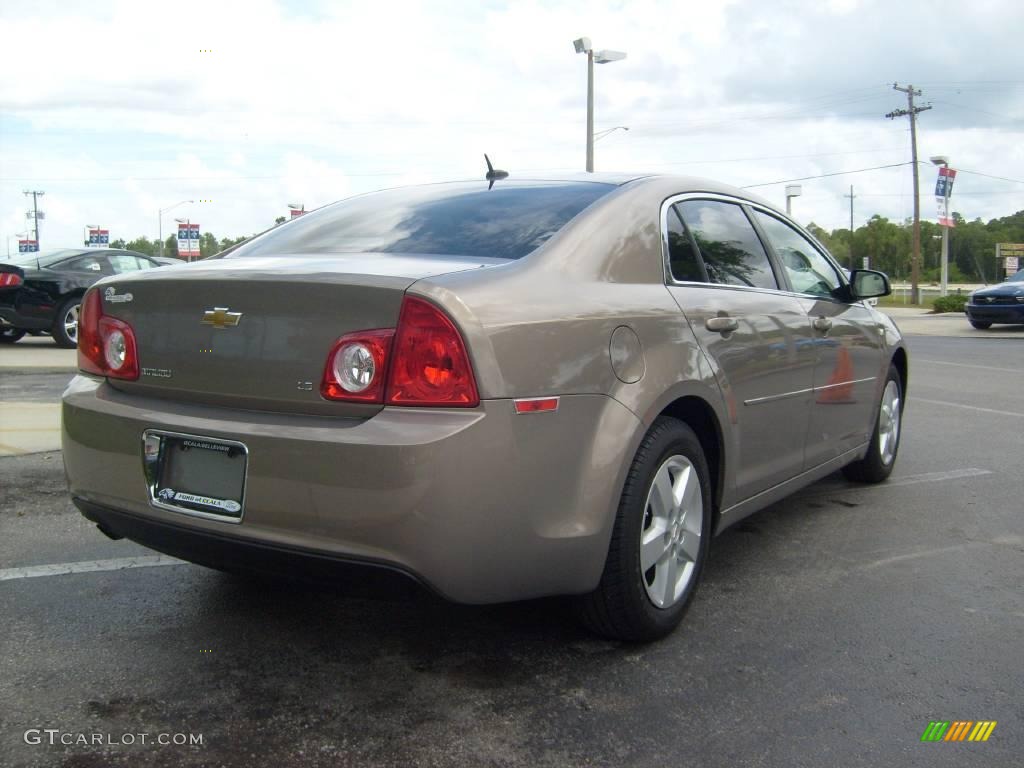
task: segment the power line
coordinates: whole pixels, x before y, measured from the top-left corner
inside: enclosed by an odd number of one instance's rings
[[[775,181],[742,186],[741,189],[749,189],[758,187],[769,186],[786,183],[800,181],[839,176],[884,169],[899,167],[912,164],[911,161],[904,162],[877,166],[866,168],[835,172],[817,175],[794,178]]]
[[[958,172],[982,176],[990,178],[1015,183],[1024,184],[1024,180],[1008,178],[971,170],[961,169],[957,169]]]

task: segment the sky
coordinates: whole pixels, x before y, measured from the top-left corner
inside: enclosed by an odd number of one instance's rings
[[[933,107],[918,117],[922,218],[935,219],[933,155],[947,155],[958,173],[951,207],[967,218],[988,220],[1024,210],[1024,7],[1016,0],[887,0],[701,0],[602,2],[361,2],[182,0],[174,3],[35,0],[33,4],[0,1],[0,259],[31,226],[24,189],[42,190],[40,238],[43,250],[80,245],[87,224],[110,228],[112,238],[156,237],[166,208],[161,225],[165,238],[176,226],[175,217],[187,218],[220,237],[250,234],[270,226],[294,202],[311,209],[358,192],[407,184],[483,177],[485,152],[513,177],[582,171],[585,159],[586,63],[571,41],[590,36],[595,48],[625,51],[627,59],[595,67],[595,131],[626,125],[596,141],[595,170],[668,173],[705,177],[751,189],[784,208],[786,180],[801,179],[802,195],[792,201],[794,218],[830,229],[849,227],[851,184],[856,227],[875,213],[900,222],[913,214],[909,119],[884,117],[908,103],[892,84],[920,88],[919,104]]]

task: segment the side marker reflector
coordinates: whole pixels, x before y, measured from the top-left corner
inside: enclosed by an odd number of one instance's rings
[[[516,413],[521,414],[558,411],[559,397],[549,397],[547,398],[539,398],[517,399],[514,402]]]

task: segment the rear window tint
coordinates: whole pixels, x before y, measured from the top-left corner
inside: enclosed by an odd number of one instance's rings
[[[298,254],[365,253],[397,254],[431,254],[518,259],[535,250],[590,204],[616,188],[611,184],[584,182],[501,182],[489,191],[485,183],[470,182],[409,187],[373,193],[344,200],[305,215],[267,233],[224,258]]]

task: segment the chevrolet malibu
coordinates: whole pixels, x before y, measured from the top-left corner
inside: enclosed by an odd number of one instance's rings
[[[631,640],[654,640],[675,628],[694,596],[714,533],[840,468],[852,481],[881,482],[889,476],[897,454],[908,373],[907,355],[897,327],[865,302],[890,291],[885,275],[863,269],[846,274],[819,243],[771,205],[734,188],[690,177],[590,175],[557,179],[451,183],[394,189],[346,199],[278,227],[219,259],[105,279],[85,294],[80,322],[79,369],[63,397],[63,453],[73,502],[105,533],[215,568],[367,581],[381,575],[410,579],[453,601],[489,603],[553,595],[573,595],[584,623],[602,635]]]

